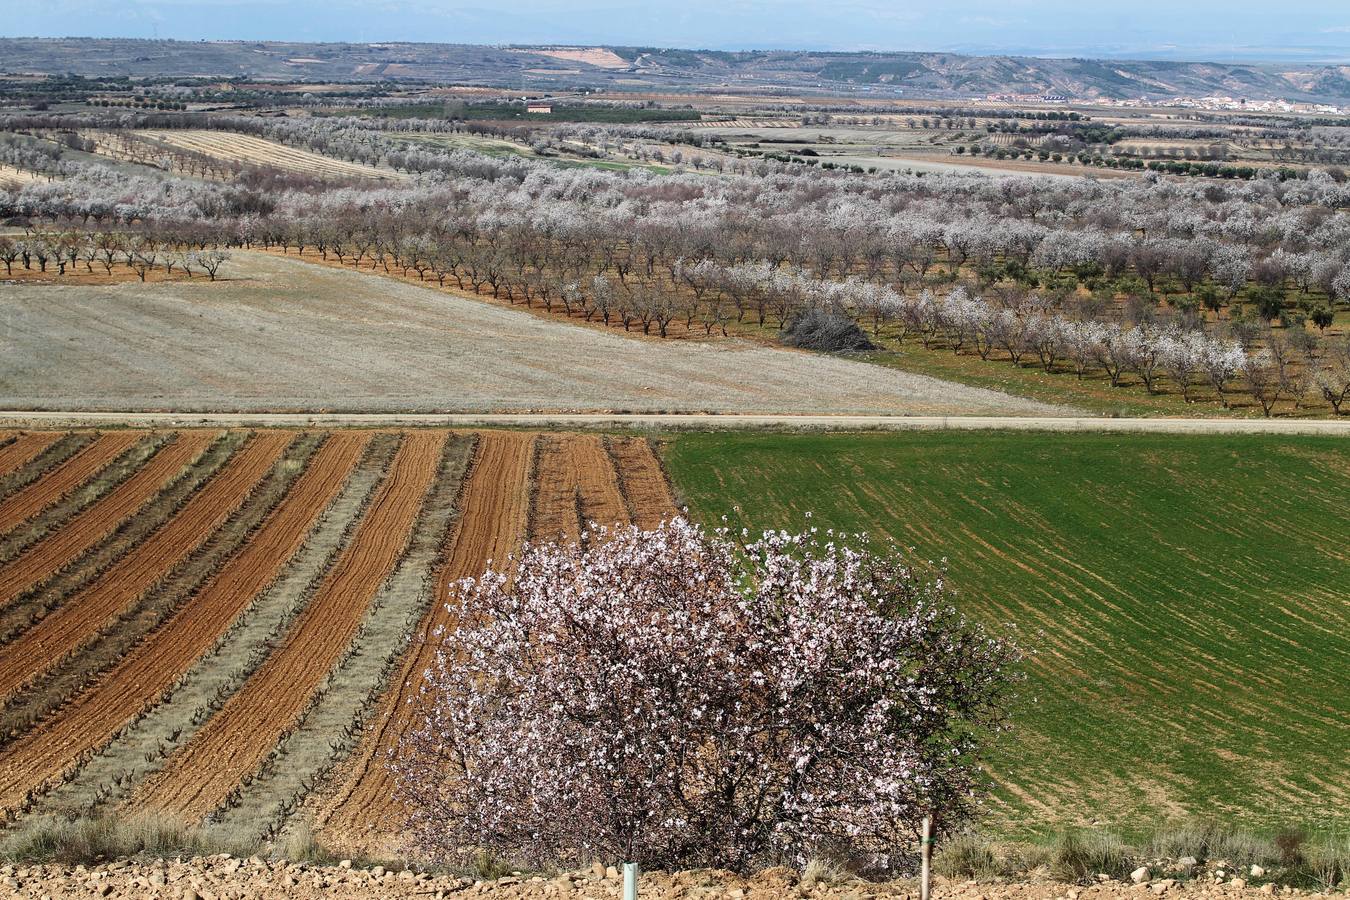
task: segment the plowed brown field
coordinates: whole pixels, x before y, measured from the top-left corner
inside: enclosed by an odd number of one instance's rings
[[[129,449],[146,434],[142,432],[114,432],[104,435],[60,465],[0,504],[0,532],[6,532],[44,510],[72,491]]]
[[[324,678],[350,643],[376,590],[393,569],[406,546],[423,499],[437,474],[446,432],[417,432],[406,435],[386,479],[348,544],[309,603],[278,646],[258,670],[131,801],[132,805],[165,811],[190,821],[199,820],[221,805],[240,780],[256,770],[284,732],[291,728],[309,705]]]
[[[215,642],[221,633],[270,582],[300,546],[317,516],[329,505],[369,443],[370,433],[346,432],[332,435],[316,453],[308,468],[246,546],[203,588],[196,598],[151,635],[95,685],[79,694],[68,706],[0,754],[0,811],[14,808],[27,793],[56,778],[86,751],[104,744],[119,729],[156,700]]]
[[[500,567],[525,539],[529,512],[529,475],[534,449],[535,436],[516,432],[491,432],[481,435],[472,468],[461,496],[459,517],[444,566],[437,576],[437,596],[419,626],[400,668],[374,717],[375,726],[368,730],[345,767],[336,792],[317,817],[326,838],[342,845],[364,844],[367,835],[395,832],[403,821],[403,808],[392,799],[393,784],[384,762],[412,722],[416,710],[408,701],[419,693],[423,673],[432,662],[439,645],[432,636],[454,623],[446,604],[450,586],[455,580],[480,574],[490,562]]]
[[[11,474],[33,459],[62,436],[61,432],[30,432],[21,434],[13,441],[0,448],[0,477]]]
[[[583,526],[592,523],[609,525],[628,522],[627,508],[620,493],[613,465],[599,437],[594,435],[541,436],[538,447],[535,478],[537,487],[531,512],[530,535],[533,540],[579,540]]]
[[[239,507],[292,441],[293,433],[277,431],[258,434],[226,463],[222,470],[197,492],[174,518],[78,594],[0,648],[0,698],[7,698],[26,682],[80,647],[95,632],[109,625],[148,588],[208,538]]]
[[[219,431],[190,431],[182,434],[157,452],[139,469],[116,488],[58,531],[38,543],[0,569],[0,607],[4,607],[18,596],[81,555],[130,516],[221,435]]]
[[[8,531],[61,499],[93,476],[144,437],[145,432],[125,431],[106,434],[38,480],[4,500],[0,505],[0,532]]]
[[[680,515],[663,470],[648,440],[634,437],[620,437],[609,440],[608,446],[616,467],[621,490],[636,526],[648,530]]]

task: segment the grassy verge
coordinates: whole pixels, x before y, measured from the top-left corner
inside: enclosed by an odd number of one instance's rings
[[[672,437],[664,448],[671,479],[697,519],[760,528],[814,525],[889,537],[926,559],[950,558],[950,578],[966,611],[998,628],[1016,628],[1019,641],[1034,653],[1014,733],[1003,739],[990,759],[995,788],[988,819],[1002,836],[1040,836],[1067,825],[1116,825],[1207,816],[1261,830],[1297,825],[1319,834],[1350,828],[1350,763],[1343,750],[1350,709],[1343,673],[1350,651],[1346,534],[1350,532],[1350,447],[1342,439],[972,432],[831,435],[691,434]]]

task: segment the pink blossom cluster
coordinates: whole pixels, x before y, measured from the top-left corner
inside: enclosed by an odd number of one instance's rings
[[[571,864],[594,858],[633,860],[648,866],[710,865],[738,869],[773,860],[802,860],[817,852],[847,853],[879,867],[894,866],[911,851],[918,820],[932,810],[949,829],[968,818],[983,786],[977,759],[983,737],[1004,726],[1007,692],[1016,679],[1017,650],[954,612],[940,567],[915,568],[895,549],[877,554],[860,535],[769,532],[754,540],[676,520],[651,531],[593,528],[581,545],[527,545],[511,572],[495,571],[456,584],[450,606],[457,620],[425,678],[416,723],[391,760],[418,849],[446,859],[462,859],[486,851],[518,862]]]

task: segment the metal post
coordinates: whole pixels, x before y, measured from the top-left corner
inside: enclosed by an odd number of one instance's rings
[[[932,829],[932,816],[925,816],[922,821],[921,860],[921,891],[920,896],[921,900],[930,900],[931,884]]]
[[[623,900],[637,900],[638,865],[635,863],[626,863],[623,863]]]

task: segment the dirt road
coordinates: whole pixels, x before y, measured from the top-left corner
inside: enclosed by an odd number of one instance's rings
[[[891,430],[1010,430],[1220,434],[1324,434],[1350,437],[1350,416],[1335,420],[1317,419],[1122,418],[1031,416],[922,416],[690,414],[566,414],[246,413],[46,412],[0,411],[0,428],[88,428],[279,427],[474,428],[703,430],[818,430],[822,431]]]

